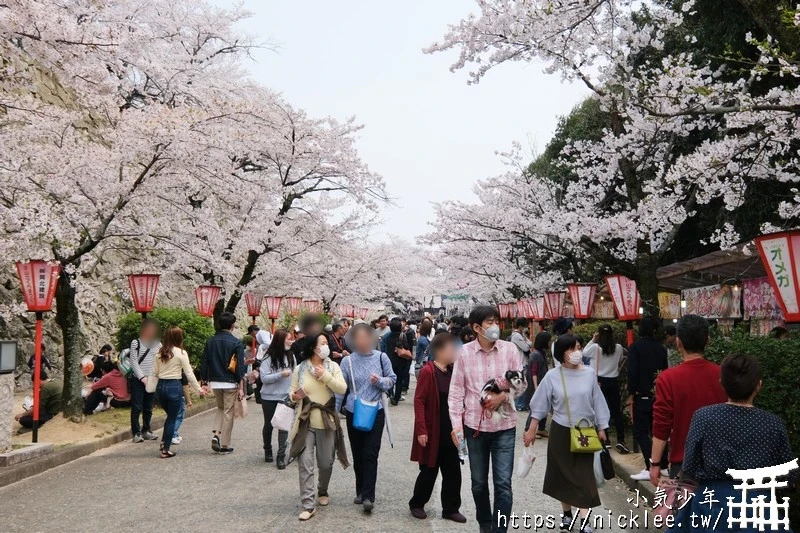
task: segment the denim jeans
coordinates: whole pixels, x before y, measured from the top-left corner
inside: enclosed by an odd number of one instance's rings
[[[168,451],[170,447],[172,439],[175,433],[175,426],[177,418],[181,408],[182,396],[182,387],[180,379],[167,379],[165,380],[159,380],[156,392],[160,406],[165,410],[167,417],[164,425],[162,438],[163,450]]]
[[[183,394],[181,394],[181,398],[180,407],[176,420],[174,431],[174,436],[177,437],[179,436],[179,429],[183,422],[185,414],[185,409],[186,405],[185,398]]]
[[[471,475],[471,487],[476,509],[476,517],[481,529],[490,529],[496,532],[507,532],[511,512],[513,498],[512,489],[512,478],[516,432],[516,428],[495,432],[481,432],[475,437],[475,429],[464,427],[467,445]],[[492,469],[494,492],[494,509],[491,504],[488,479],[490,460]]]
[[[129,380],[131,396],[131,431],[134,436],[151,430],[150,426],[155,394],[146,392],[145,385],[139,380],[134,377]],[[142,424],[140,427],[139,420],[141,414]]]

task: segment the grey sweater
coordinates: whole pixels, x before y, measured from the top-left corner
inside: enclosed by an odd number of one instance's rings
[[[568,427],[575,426],[581,419],[585,419],[599,429],[607,429],[610,416],[607,404],[598,384],[596,374],[592,368],[584,366],[574,369],[568,369],[560,366],[545,375],[535,392],[530,403],[530,414],[533,419],[542,420],[552,408],[553,412],[553,420],[561,426]],[[561,379],[562,371],[565,380],[571,418],[571,424],[567,412],[564,390]]]
[[[284,368],[278,369],[272,369],[272,358],[268,356],[263,359],[259,369],[260,377],[262,382],[261,395],[262,400],[271,401],[279,401],[284,399],[288,393],[292,378],[291,372],[287,377],[282,377],[281,372],[287,368],[293,370],[296,362],[290,352],[284,355]]]

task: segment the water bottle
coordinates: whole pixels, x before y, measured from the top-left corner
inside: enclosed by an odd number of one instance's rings
[[[466,442],[461,432],[458,432],[456,436],[458,440],[458,455],[461,462],[463,465],[468,459],[468,450]]]

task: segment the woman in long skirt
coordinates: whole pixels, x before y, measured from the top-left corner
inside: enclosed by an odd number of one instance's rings
[[[570,429],[583,419],[596,427],[601,441],[605,441],[610,415],[608,407],[599,386],[596,374],[592,368],[582,364],[582,354],[577,338],[571,335],[561,335],[554,345],[553,356],[562,366],[547,373],[535,392],[530,405],[531,423],[524,435],[525,447],[532,445],[536,439],[539,421],[544,419],[552,408],[553,412],[547,452],[547,462],[543,492],[561,502],[563,514],[560,531],[570,531],[572,524],[578,524],[581,533],[591,533],[592,529],[585,519],[589,509],[601,505],[593,470],[594,453],[573,453],[570,449]],[[580,519],[573,519],[573,507],[577,508]]]

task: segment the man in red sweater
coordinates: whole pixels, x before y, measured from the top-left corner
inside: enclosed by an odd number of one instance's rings
[[[656,379],[652,432],[653,436],[652,457],[657,458],[661,457],[668,441],[670,442],[669,459],[670,464],[669,473],[671,478],[677,477],[682,467],[685,443],[692,417],[695,411],[702,407],[727,401],[727,396],[720,383],[720,366],[704,359],[704,351],[709,341],[709,325],[705,318],[695,315],[685,315],[679,322],[677,328],[677,347],[683,358],[683,362],[660,373]],[[651,461],[650,481],[657,486],[661,471],[659,460]]]

